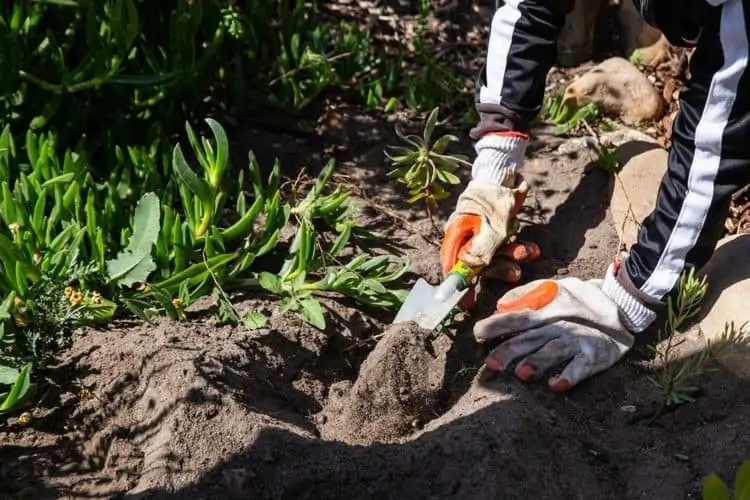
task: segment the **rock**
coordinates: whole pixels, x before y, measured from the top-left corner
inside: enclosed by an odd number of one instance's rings
[[[647,24],[634,5],[632,0],[622,0],[618,14],[620,24],[624,35],[627,55],[631,57],[636,51],[638,62],[644,66],[652,68],[657,66],[668,58],[670,45],[662,33],[657,29]]]
[[[614,57],[604,61],[571,83],[566,89],[564,98],[581,107],[589,103],[595,103],[604,114],[619,117],[625,124],[632,125],[658,118],[662,113],[664,103],[662,97],[646,77],[632,64],[624,58]]]
[[[747,304],[750,293],[750,262],[747,257],[750,253],[750,233],[728,236],[720,241],[710,261],[705,265],[700,274],[706,276],[708,283],[708,291],[701,305],[701,317],[699,325],[705,340],[716,340],[721,336],[727,323],[734,322],[734,326],[738,329],[745,323],[750,327],[750,309]],[[728,348],[719,363],[734,375],[750,381],[750,347],[737,345]],[[746,328],[749,335],[750,329]]]
[[[612,195],[610,205],[611,214],[617,231],[622,243],[629,249],[637,240],[641,223],[654,209],[660,183],[666,171],[668,153],[652,139],[644,134],[642,140],[631,140],[620,145],[617,150],[618,160],[621,170],[617,176],[612,176],[610,183],[610,188]]]

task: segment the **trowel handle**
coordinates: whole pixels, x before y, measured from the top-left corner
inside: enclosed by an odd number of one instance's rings
[[[474,269],[466,264],[460,259],[451,269],[448,275],[449,276],[455,275],[460,281],[462,285],[462,288],[467,286],[477,273]]]
[[[477,273],[474,268],[467,265],[463,261],[459,260],[453,267],[436,291],[435,298],[442,302],[448,299],[453,293],[466,287],[471,280]]]

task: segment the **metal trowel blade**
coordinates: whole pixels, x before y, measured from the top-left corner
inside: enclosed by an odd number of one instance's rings
[[[433,330],[449,315],[451,311],[470,289],[457,290],[444,301],[439,301],[435,296],[439,286],[432,286],[421,277],[413,287],[395,318],[393,324],[403,323],[412,321],[418,324],[422,329]]]

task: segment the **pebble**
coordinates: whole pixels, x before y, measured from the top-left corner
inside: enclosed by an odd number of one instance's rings
[[[638,410],[637,409],[635,405],[625,405],[621,407],[620,410],[627,413],[634,413]]]

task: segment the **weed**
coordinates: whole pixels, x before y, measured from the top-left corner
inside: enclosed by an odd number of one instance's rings
[[[569,134],[585,121],[593,121],[599,117],[598,109],[594,103],[590,103],[577,109],[576,110],[570,99],[565,97],[565,87],[560,87],[554,96],[545,94],[541,111],[537,118],[538,122],[550,123],[556,125],[556,133],[559,135],[565,135]]]
[[[721,357],[725,349],[735,344],[747,344],[750,340],[743,325],[737,329],[733,323],[725,325],[725,330],[716,341],[709,341],[705,347],[697,353],[679,362],[674,361],[675,350],[685,342],[685,338],[679,339],[679,329],[690,319],[700,312],[700,303],[705,295],[708,286],[705,277],[698,279],[695,275],[695,270],[692,268],[681,275],[675,300],[671,295],[667,300],[667,309],[668,317],[664,327],[659,336],[659,345],[650,347],[654,352],[660,365],[659,373],[649,378],[659,391],[660,407],[651,419],[653,421],[668,407],[694,402],[698,387],[694,385],[696,379],[709,370],[709,364]]]
[[[454,173],[461,164],[471,166],[465,155],[447,155],[446,151],[450,143],[459,141],[456,136],[449,134],[444,135],[433,141],[433,137],[438,118],[439,108],[434,108],[430,114],[426,122],[422,136],[407,135],[397,125],[396,130],[398,137],[408,146],[392,146],[391,148],[397,155],[392,157],[387,151],[385,153],[395,168],[389,174],[407,187],[410,196],[407,203],[414,203],[424,199],[427,212],[431,220],[433,214],[437,207],[437,201],[447,198],[451,193],[444,187],[445,184],[454,185],[460,184],[460,180]]]
[[[596,162],[598,167],[605,172],[609,174],[615,174],[619,172],[621,168],[618,157],[617,149],[613,147],[602,147],[598,154]]]
[[[643,55],[641,51],[637,50],[635,50],[631,55],[629,58],[629,62],[635,66],[638,67],[642,67],[643,65]]]

